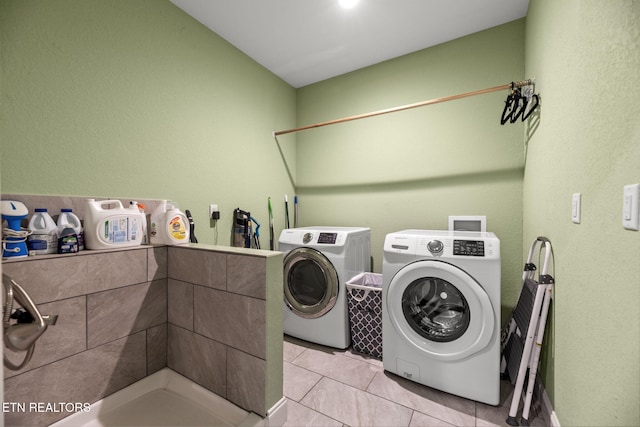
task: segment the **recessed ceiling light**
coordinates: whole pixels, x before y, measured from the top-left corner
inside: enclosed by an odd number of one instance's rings
[[[339,4],[344,8],[351,8],[355,6],[358,2],[358,0],[339,0]]]

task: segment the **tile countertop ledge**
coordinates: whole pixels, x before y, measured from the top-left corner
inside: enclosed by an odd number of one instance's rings
[[[270,257],[281,255],[282,253],[278,251],[263,250],[225,246],[196,243],[189,243],[182,245],[164,245],[160,244],[142,245],[118,248],[93,250],[86,249],[75,253],[37,255],[18,258],[2,258],[2,263],[11,263],[41,259],[50,259],[55,258],[79,256],[103,253],[109,253],[122,251],[141,250],[157,247],[167,247],[171,246],[180,248],[202,250],[216,252],[237,254],[249,256],[269,258]]]

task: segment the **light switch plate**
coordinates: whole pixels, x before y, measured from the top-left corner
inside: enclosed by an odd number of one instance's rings
[[[622,219],[623,228],[631,230],[639,230],[640,226],[640,220],[639,222],[640,212],[639,202],[640,196],[640,184],[624,185],[623,196]]]
[[[574,193],[572,196],[572,205],[571,218],[573,223],[580,224],[581,216],[581,194],[579,193]]]

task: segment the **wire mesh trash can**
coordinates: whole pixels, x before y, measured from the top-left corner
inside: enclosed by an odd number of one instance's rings
[[[354,277],[346,283],[348,307],[352,345],[354,351],[370,355],[378,359],[382,359],[382,282],[383,278],[382,274],[364,272]]]

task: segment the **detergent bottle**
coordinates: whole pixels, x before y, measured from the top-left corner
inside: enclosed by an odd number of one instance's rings
[[[119,200],[109,200],[97,201],[94,199],[87,199],[87,207],[85,211],[85,225],[84,229],[85,237],[85,245],[87,249],[109,249],[134,246],[140,245],[142,241],[142,221],[140,213],[137,208],[134,213],[131,209],[125,208]]]
[[[151,215],[150,234],[150,242],[153,244],[159,244],[176,245],[189,243],[190,239],[190,232],[189,223],[186,215],[176,208],[172,202],[163,199]]]
[[[142,244],[145,245],[149,244],[148,233],[148,225],[146,213],[145,211],[146,207],[145,205],[136,201],[130,201],[130,209],[137,209],[141,216],[142,232]]]
[[[72,211],[72,209],[62,208],[57,222],[58,242],[58,253],[76,252],[84,249],[84,234],[82,225],[80,220]],[[73,246],[72,235],[75,234],[76,244]],[[72,240],[66,243],[64,240]],[[65,239],[65,237],[69,237],[71,239]]]
[[[35,254],[52,254],[57,252],[58,238],[56,225],[46,208],[36,208],[34,214],[30,219],[28,228],[33,232],[27,239],[27,244],[29,251]]]

